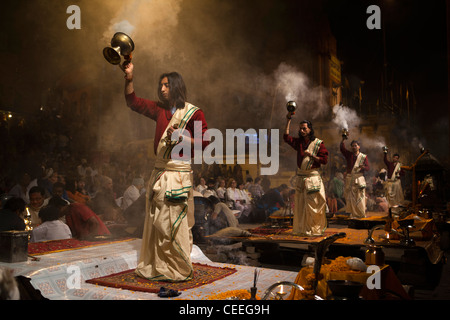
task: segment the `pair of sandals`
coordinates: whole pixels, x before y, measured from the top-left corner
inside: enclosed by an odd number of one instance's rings
[[[169,289],[167,290],[165,287],[161,287],[159,292],[158,295],[159,297],[166,298],[179,296],[182,293],[178,291],[177,290]]]

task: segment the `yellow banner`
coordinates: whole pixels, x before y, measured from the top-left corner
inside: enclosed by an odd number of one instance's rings
[[[341,82],[341,65],[340,61],[336,56],[332,55],[331,54],[330,63],[330,74],[331,80],[337,82],[335,83],[340,84]]]

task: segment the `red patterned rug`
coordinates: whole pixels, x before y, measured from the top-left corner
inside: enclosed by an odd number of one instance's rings
[[[78,249],[95,246],[114,243],[132,240],[136,238],[128,238],[112,240],[111,239],[105,240],[92,241],[80,240],[72,238],[73,239],[56,240],[40,242],[30,243],[28,245],[28,254],[33,255],[41,255],[45,254],[65,251],[69,250]]]
[[[158,293],[161,287],[164,287],[168,290],[172,289],[173,290],[182,291],[208,284],[228,276],[238,271],[234,268],[222,267],[216,267],[197,263],[193,263],[194,271],[194,276],[192,280],[181,282],[155,281],[146,279],[139,276],[135,273],[133,269],[103,277],[95,278],[85,281],[88,283],[104,286],[130,290],[137,291],[141,291],[154,293]]]

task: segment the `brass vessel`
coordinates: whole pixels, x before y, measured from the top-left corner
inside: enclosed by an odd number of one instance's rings
[[[385,255],[383,251],[381,246],[371,245],[369,246],[368,246],[366,251],[365,254],[365,264],[368,265],[372,265],[383,266],[385,263]]]
[[[289,101],[286,106],[288,112],[292,113],[296,113],[295,112],[297,108],[297,106],[295,101]]]
[[[132,39],[126,34],[121,32],[116,32],[111,40],[111,47],[105,47],[103,50],[103,54],[106,60],[113,65],[117,65],[121,63],[121,56],[123,56],[125,61],[131,61],[131,54],[134,49],[134,43]]]

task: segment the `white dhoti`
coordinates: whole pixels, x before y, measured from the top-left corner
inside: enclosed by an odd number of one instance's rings
[[[163,142],[165,136],[164,134],[158,147],[156,164],[148,184],[147,193],[146,215],[139,261],[136,270],[137,274],[148,279],[170,281],[186,281],[193,278],[193,269],[190,257],[193,242],[191,229],[195,222],[194,218],[193,183],[193,176],[189,161],[171,160],[169,146]],[[190,109],[188,104],[184,109],[178,109],[168,126],[180,123],[179,128],[183,128],[183,121],[188,122],[186,115]]]
[[[352,169],[351,173],[347,174],[345,181],[344,195],[346,202],[345,211],[349,213],[351,218],[366,218],[366,183],[364,175],[360,172],[366,157],[366,155],[360,152],[359,153]]]
[[[326,197],[323,182],[318,171],[316,170],[298,170],[295,197],[295,207],[293,219],[293,233],[301,235],[311,236],[322,235],[327,227],[326,210]]]
[[[404,200],[404,197],[400,178],[399,177],[401,169],[401,164],[397,163],[390,179],[385,182],[384,187],[387,201],[390,207],[403,204]]]
[[[403,204],[404,200],[404,197],[402,188],[401,184],[401,180],[398,179],[393,181],[389,180],[385,182],[384,189],[385,187],[386,198],[390,207]]]
[[[313,157],[305,156],[302,161],[300,168],[297,171],[297,178],[295,198],[295,207],[293,219],[293,233],[310,236],[322,235],[327,227],[326,212],[326,200],[325,189],[320,174],[316,169],[312,169],[313,161]],[[307,149],[312,155],[316,156],[322,141],[317,138],[310,143]]]
[[[365,177],[361,174],[350,174],[346,176],[345,182],[344,195],[346,202],[345,211],[350,213],[351,218],[366,218],[366,196],[365,192],[366,188]]]

